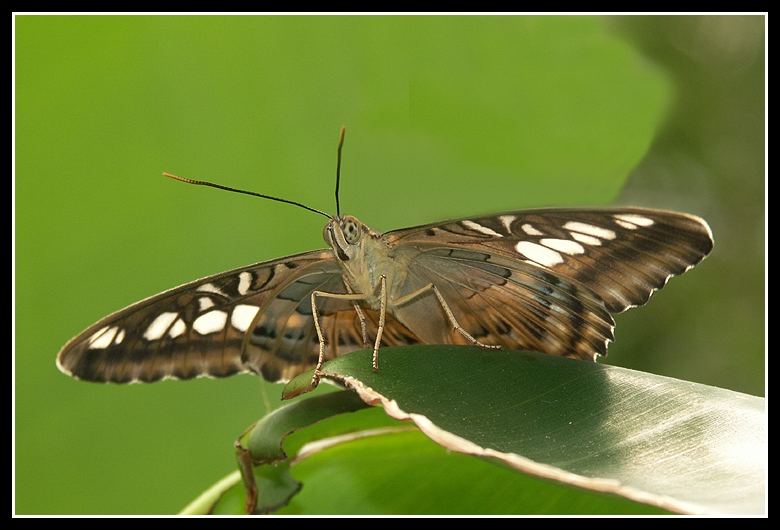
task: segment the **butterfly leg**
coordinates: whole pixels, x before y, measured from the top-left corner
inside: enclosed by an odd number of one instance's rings
[[[380,304],[378,328],[373,353],[372,364],[372,368],[374,372],[378,371],[378,353],[384,328],[385,321],[387,297],[386,288],[386,276],[382,275],[380,279]]]
[[[324,361],[325,342],[319,321],[319,317],[316,304],[316,298],[319,297],[353,301],[364,300],[367,298],[365,295],[356,293],[332,293],[321,291],[313,291],[311,294],[311,303],[313,319],[319,342],[319,355],[318,360],[311,383],[312,388],[318,385],[321,375],[321,367]]]
[[[368,346],[368,339],[366,319],[365,314],[360,306],[357,301],[353,301],[353,307],[358,317],[360,323],[362,340],[364,346]],[[354,293],[354,292],[348,283],[344,282],[345,287],[349,293]]]
[[[414,292],[403,296],[395,300],[395,305],[399,306],[409,302],[429,291],[433,291],[446,315],[455,330],[472,343],[485,348],[494,349],[499,349],[501,345],[489,345],[481,342],[470,334],[459,324],[440,291],[432,282]]]

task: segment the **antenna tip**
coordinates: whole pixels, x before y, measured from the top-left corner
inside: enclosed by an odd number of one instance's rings
[[[190,179],[178,176],[168,172],[164,172],[161,174],[165,177],[178,181],[188,183],[196,183]]]
[[[347,128],[342,126],[340,129],[339,138],[339,146],[341,146],[343,144],[345,136],[346,129]]]

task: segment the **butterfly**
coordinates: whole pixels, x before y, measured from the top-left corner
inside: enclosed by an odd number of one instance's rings
[[[285,381],[314,366],[313,386],[318,383],[323,361],[367,346],[374,348],[373,367],[379,369],[379,347],[418,344],[475,344],[488,348],[530,350],[591,361],[606,355],[615,325],[612,315],[643,304],[673,276],[686,272],[707,256],[714,246],[711,230],[705,220],[690,214],[643,208],[562,209],[523,210],[454,220],[380,233],[350,215],[341,215],[338,197],[344,128],[339,138],[336,186],[336,217],[293,201],[165,174],[171,178],[293,204],[328,217],[322,236],[329,247],[243,267],[193,281],[141,301],[100,320],[68,342],[56,356],[60,371],[81,380],[124,383],[190,378],[202,376],[221,377],[243,372],[261,374],[267,381]]]

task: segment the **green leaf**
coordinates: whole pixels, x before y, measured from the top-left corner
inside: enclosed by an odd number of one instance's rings
[[[323,394],[312,398],[288,404],[273,411],[265,416],[253,425],[239,438],[238,443],[247,448],[255,464],[270,463],[288,458],[282,447],[286,437],[293,432],[334,415],[360,410],[366,407],[365,403],[359,399],[355,393],[341,391]]]
[[[276,409],[257,421],[242,434],[235,443],[240,475],[232,474],[210,488],[184,509],[181,513],[192,514],[217,513],[236,513],[236,505],[244,504],[246,513],[267,513],[284,505],[302,486],[289,475],[287,457],[283,445],[287,436],[297,430],[335,415],[361,410],[368,406],[353,392],[341,391],[320,394]],[[243,479],[246,495],[243,500],[237,484],[239,479]]]
[[[246,514],[246,491],[240,471],[234,471],[213,485],[180,511],[180,515],[235,514]],[[283,506],[301,489],[301,483],[295,480],[289,473],[289,465],[286,461],[275,465],[267,465],[256,468],[253,471],[257,492],[254,511],[260,514],[270,512]]]
[[[291,468],[292,474],[306,486],[277,514],[593,514],[652,514],[669,513],[656,507],[638,503],[618,496],[593,492],[540,479],[485,460],[449,451],[434,443],[417,430],[365,437],[331,445],[322,450],[302,455]]]
[[[190,515],[268,513],[286,504],[301,488],[301,484],[289,474],[290,456],[295,457],[306,444],[323,439],[344,439],[345,433],[362,432],[352,435],[349,439],[398,431],[398,422],[384,414],[381,408],[368,407],[353,391],[340,391],[324,385],[306,399],[276,409],[253,424],[237,439],[235,445],[239,468],[213,485],[186,506],[180,513]],[[414,427],[399,427],[404,431]]]
[[[220,502],[224,504],[224,499],[235,489],[234,486],[241,483],[241,476],[239,471],[234,471],[216,483],[206,490],[179,512],[180,515],[203,515],[211,513],[216,504]],[[236,495],[230,495],[230,499],[227,503],[233,511],[229,513],[241,513],[244,502],[243,496],[239,499]]]
[[[284,450],[289,455],[296,455],[292,458],[297,458],[301,450],[308,444],[327,439],[334,439],[357,431],[374,433],[386,431],[388,429],[414,429],[413,426],[401,423],[387,415],[381,407],[370,407],[350,414],[341,414],[333,416],[290,434],[284,441]]]
[[[386,348],[381,351],[379,373],[371,371],[371,351],[361,351],[325,363],[323,376],[355,389],[368,403],[380,403],[393,418],[410,419],[431,439],[451,450],[495,459],[526,473],[599,492],[608,492],[673,511],[685,513],[763,513],[764,506],[766,434],[763,399],[730,391],[621,368],[527,352],[492,351],[475,347],[421,346],[409,348]],[[293,393],[308,384],[312,374],[306,372],[289,383],[284,392]]]
[[[429,440],[412,426],[400,429],[373,428],[324,439],[310,445],[294,460],[288,474],[285,464],[285,475],[297,485],[301,481],[306,485],[289,503],[273,513],[284,514],[529,514],[649,514],[668,513],[658,508],[634,502],[615,495],[606,495],[547,481],[511,470],[484,460],[448,451]],[[181,514],[245,514],[245,492],[238,470],[215,485],[184,509]],[[328,431],[337,431],[346,426],[365,427],[378,420],[377,412],[397,425],[378,407],[353,414],[336,416],[298,432],[294,436],[318,439],[318,435]],[[264,483],[257,488],[262,491],[270,486]]]
[[[256,495],[253,502],[251,513],[260,514],[266,514],[286,505],[293,496],[300,491],[302,485],[290,475],[288,462],[281,462],[276,464],[263,465],[253,468],[252,473]],[[230,514],[244,514],[248,513],[247,504],[247,493],[241,472],[234,472],[224,483],[231,486],[223,490],[206,511],[196,512],[187,511],[188,507],[183,510],[181,514],[213,514],[217,515]]]

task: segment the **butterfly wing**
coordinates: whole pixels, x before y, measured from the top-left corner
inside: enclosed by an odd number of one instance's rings
[[[346,292],[339,267],[330,250],[320,250],[237,269],[189,283],[136,303],[101,320],[67,343],[57,356],[57,365],[63,372],[83,380],[121,382],[154,381],[166,378],[186,379],[198,376],[222,377],[241,372],[259,373],[271,381],[286,380],[316,364],[319,345],[312,318],[310,295],[315,290],[338,293]],[[360,324],[351,305],[338,299],[318,298],[318,310],[329,347],[325,352],[331,357],[362,347]],[[392,318],[385,344],[400,344],[416,342],[414,335]],[[377,317],[373,312],[367,312],[369,333],[375,332]]]
[[[559,209],[529,210],[446,222],[391,232],[384,235],[391,245],[412,245],[422,247],[434,245],[473,249],[540,267],[568,280],[573,280],[589,289],[601,299],[610,312],[618,312],[646,303],[654,291],[662,288],[671,277],[687,271],[708,255],[713,246],[712,234],[706,222],[699,217],[677,212],[637,208],[616,208],[612,209]]]
[[[430,283],[436,286],[459,324],[480,342],[503,346],[510,349],[523,349],[593,360],[597,354],[606,355],[608,341],[613,339],[614,321],[601,300],[588,289],[561,276],[518,260],[510,260],[499,255],[459,248],[441,247],[427,247],[410,262],[402,292],[412,292]],[[393,309],[396,317],[426,342],[439,343],[467,344],[468,340],[453,329],[435,296],[422,296],[418,299]]]
[[[319,353],[319,341],[314,324],[311,305],[311,293],[315,290],[331,293],[346,293],[340,270],[338,274],[324,275],[316,273],[305,275],[281,289],[257,319],[251,333],[247,334],[243,348],[246,363],[251,372],[259,372],[269,381],[287,381],[299,373],[316,365]],[[317,308],[319,322],[326,344],[325,356],[326,360],[364,347],[360,322],[351,302],[327,297],[317,297]],[[419,342],[416,336],[394,318],[387,315],[381,344],[388,346],[411,344]],[[363,309],[366,320],[367,337],[374,337],[377,332],[379,318],[378,311]]]
[[[587,359],[606,354],[609,341],[613,339],[614,322],[609,312],[618,312],[646,303],[653,292],[663,287],[670,277],[683,273],[702,260],[713,247],[710,229],[701,218],[681,213],[634,208],[600,210],[533,210],[451,221],[391,232],[384,235],[389,245],[414,250],[405,282],[398,291],[411,292],[429,283],[436,285],[461,326],[479,341],[515,349],[526,349]],[[395,309],[396,317],[427,342],[463,343],[467,340],[453,330],[434,296],[429,296]]]

